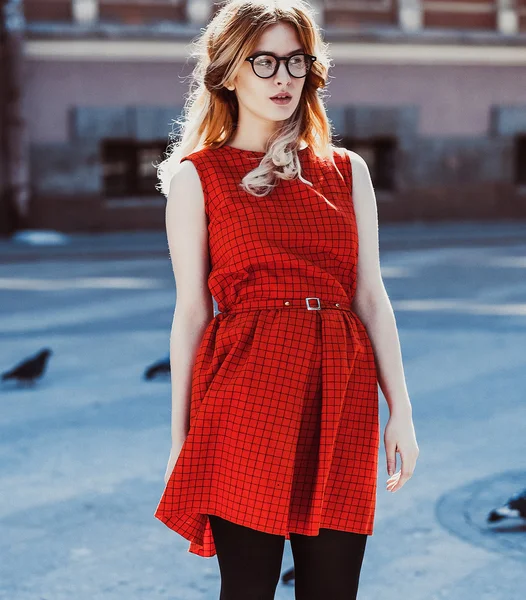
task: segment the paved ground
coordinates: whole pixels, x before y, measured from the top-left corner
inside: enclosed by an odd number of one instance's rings
[[[217,561],[188,554],[188,542],[152,517],[162,489],[169,448],[169,381],[143,382],[144,367],[167,353],[175,294],[165,235],[148,233],[74,237],[67,246],[40,248],[0,241],[0,371],[47,345],[54,351],[46,377],[32,390],[0,385],[0,598],[7,600],[92,600],[218,599],[219,581]],[[397,318],[420,453],[415,475],[398,494],[387,493],[384,450],[380,456],[378,507],[374,535],[369,538],[361,579],[359,600],[522,600],[526,586],[526,522],[491,529],[484,521],[488,511],[526,484],[526,367],[526,227],[526,223],[382,226],[381,232],[382,272]],[[276,600],[294,599],[293,587],[279,584]],[[289,543],[285,545],[283,572],[293,564]],[[389,413],[381,397],[382,433]]]

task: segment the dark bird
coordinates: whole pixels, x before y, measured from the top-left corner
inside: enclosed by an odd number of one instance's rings
[[[487,518],[487,522],[497,522],[506,519],[526,519],[526,488],[521,491],[511,496],[504,505],[490,511]]]
[[[295,580],[295,570],[293,566],[292,568],[288,569],[281,577],[282,582],[284,583],[288,583]]]
[[[144,379],[151,380],[159,376],[170,374],[170,360],[169,355],[161,360],[156,362],[147,368],[144,374]]]
[[[22,361],[10,370],[2,373],[2,381],[6,381],[12,379],[17,381],[20,383],[28,383],[33,384],[36,380],[42,376],[47,366],[48,360],[52,352],[50,348],[45,348],[32,357]]]

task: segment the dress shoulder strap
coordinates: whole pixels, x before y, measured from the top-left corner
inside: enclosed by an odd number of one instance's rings
[[[352,167],[348,150],[345,148],[333,146],[333,153],[334,161],[338,169],[346,183],[349,190],[352,194],[352,186],[353,182]]]
[[[220,180],[222,169],[221,159],[220,156],[207,148],[201,148],[185,155],[181,157],[180,162],[187,161],[191,161],[194,165],[199,176],[204,197],[205,212],[209,220],[215,207],[221,203],[223,191],[223,186]]]

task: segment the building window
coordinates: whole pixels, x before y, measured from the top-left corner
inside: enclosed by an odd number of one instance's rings
[[[157,181],[156,168],[152,165],[163,159],[166,148],[166,142],[162,141],[150,142],[142,142],[132,139],[125,139],[113,140],[107,139],[102,142],[103,189],[105,197],[134,196],[155,196],[159,193],[155,188]]]
[[[163,22],[182,22],[186,21],[187,0],[98,0],[98,14],[100,22],[111,22],[126,25],[140,25]]]
[[[421,5],[423,13],[423,23],[426,28],[439,28],[477,30],[490,30],[494,31],[497,27],[497,16],[498,6],[496,0],[422,0]]]
[[[515,175],[515,181],[516,185],[521,186],[526,186],[526,135],[518,135],[515,139],[515,169],[514,167]]]
[[[342,142],[345,147],[357,153],[364,159],[368,166],[375,189],[383,191],[395,191],[395,171],[396,139],[388,137],[376,137],[378,138],[361,139],[343,138]]]
[[[356,28],[373,26],[374,27],[381,26],[396,27],[398,23],[398,4],[397,0],[324,0],[323,7],[326,24],[335,27],[345,27]]]
[[[23,6],[25,20],[29,22],[64,22],[71,23],[73,20],[73,13],[72,0],[24,0]]]

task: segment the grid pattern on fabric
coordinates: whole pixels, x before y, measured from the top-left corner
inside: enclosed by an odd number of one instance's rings
[[[358,250],[358,235],[352,199],[352,167],[346,150],[334,148],[335,164],[316,155],[309,147],[299,151],[303,177],[314,184],[310,186],[299,180],[282,181],[267,197],[255,198],[238,187],[242,177],[256,166],[265,153],[226,147],[199,150],[181,159],[192,161],[200,176],[207,212],[211,268],[207,284],[221,311],[207,325],[196,354],[191,383],[190,430],[153,516],[190,541],[189,552],[206,558],[217,554],[207,514],[214,514],[241,525],[290,538],[290,532],[317,536],[320,527],[372,535],[376,502],[378,454],[380,440],[377,374],[373,349],[364,324],[350,308],[336,308],[338,302],[348,306],[355,294]],[[315,310],[285,305],[286,301],[316,296],[336,306]],[[256,309],[234,311],[246,301],[261,301]],[[265,299],[283,299],[283,307],[265,307]]]

